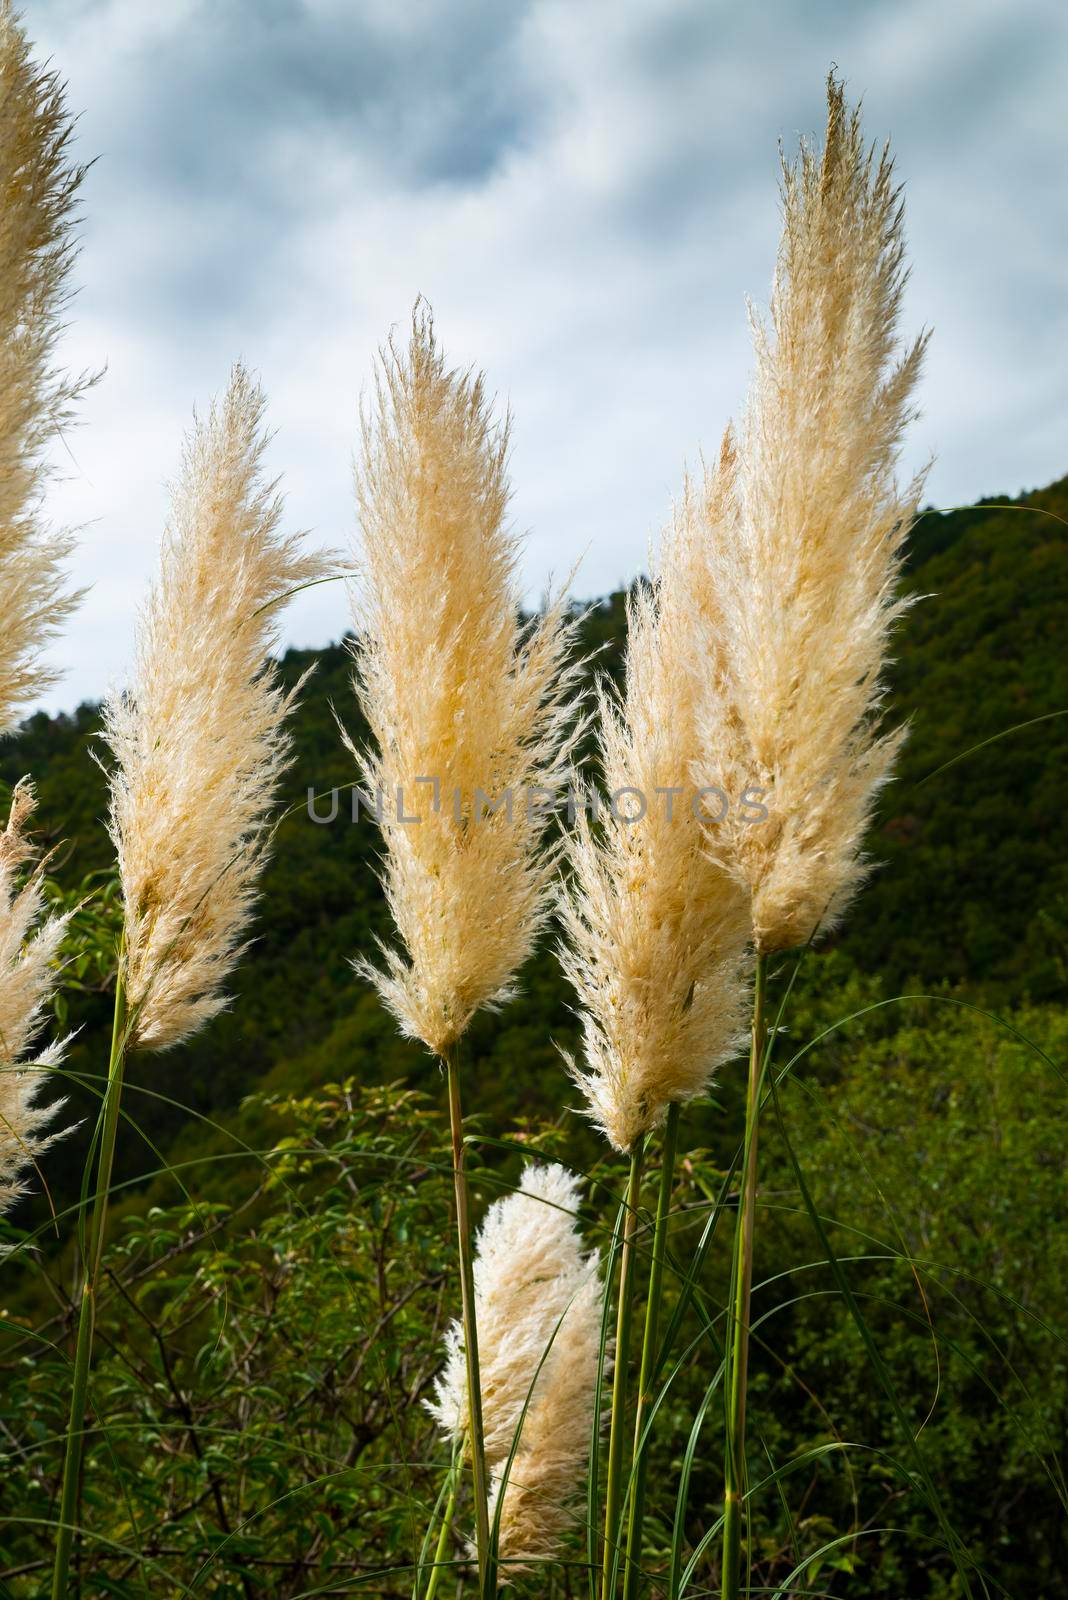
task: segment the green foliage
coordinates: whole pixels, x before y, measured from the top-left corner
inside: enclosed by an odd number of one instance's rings
[[[85,1594],[178,1594],[200,1577],[208,1593],[239,1596],[264,1583],[275,1593],[368,1569],[413,1561],[445,1457],[420,1406],[438,1364],[441,1334],[451,1312],[447,1210],[451,1181],[442,1126],[416,1094],[397,1087],[360,1093],[351,1082],[300,1099],[260,1101],[264,1125],[285,1130],[260,1160],[200,1169],[195,1203],[150,1207],[126,1218],[109,1253],[91,1398],[96,1421],[85,1458],[85,1505],[92,1532],[82,1551],[80,1581]],[[4,1512],[29,1521],[4,1530],[4,1563],[29,1569],[10,1581],[12,1595],[37,1595],[54,1495],[55,1440],[65,1425],[69,1308],[28,1336],[17,1326],[3,1325],[3,1420],[22,1446],[4,1478]]]
[[[320,1591],[404,1595],[450,1458],[420,1406],[441,1360],[441,1334],[459,1301],[450,1231],[447,1123],[439,1101],[396,1085],[363,1089],[351,1081],[300,1097],[256,1096],[242,1112],[256,1157],[236,1143],[179,1174],[197,1196],[128,1209],[108,1253],[85,1482],[91,1535],[81,1555],[82,1594],[171,1595],[199,1583],[210,1594],[280,1596]],[[832,1030],[791,1068],[782,1105],[791,1141],[959,1538],[1008,1593],[1056,1595],[1064,1560],[1063,1436],[1068,1397],[1065,1151],[1056,1136],[1065,1083],[1045,1060],[1064,1058],[1068,1013],[1029,1009],[999,1023],[945,1001],[873,1010]],[[752,1582],[773,1589],[801,1562],[806,1593],[833,1595],[850,1575],[871,1600],[949,1600],[959,1594],[895,1414],[880,1392],[814,1236],[772,1117],[765,1118],[749,1439],[756,1528]],[[674,1185],[657,1423],[650,1448],[646,1567],[668,1570],[683,1443],[719,1363],[729,1268],[730,1207],[719,1221],[693,1297],[676,1318],[682,1284],[730,1160],[690,1148]],[[66,1285],[25,1248],[6,1264],[8,1275],[50,1279],[51,1316],[0,1322],[0,1425],[12,1446],[0,1495],[0,1574],[14,1600],[36,1594],[56,1489],[67,1382],[70,1306]],[[530,1125],[508,1144],[475,1138],[474,1187],[478,1210],[516,1179],[521,1155],[560,1158],[573,1144],[566,1128]],[[714,1394],[698,1444],[682,1519],[687,1560],[716,1520],[722,1492],[720,1403]],[[821,1008],[802,998],[778,1047],[780,1071],[813,1039],[872,1000],[841,963]],[[604,1246],[624,1174],[608,1161],[592,1173],[584,1226]],[[581,1573],[566,1564],[516,1583],[527,1596],[578,1594]],[[716,1590],[718,1542],[696,1562],[688,1594]],[[464,1487],[449,1561],[463,1561],[471,1498]],[[658,1180],[655,1158],[645,1179],[644,1206],[652,1206]],[[583,1561],[582,1527],[577,1519],[567,1560]],[[708,1125],[723,1135],[724,1114],[708,1112]]]
[[[71,994],[103,994],[114,987],[117,954],[123,919],[121,890],[117,876],[111,871],[99,870],[88,874],[72,889],[65,888],[56,876],[46,876],[42,882],[48,914],[68,916],[67,930],[59,951],[63,977],[52,998],[52,1011],[60,1028],[69,1020]]]
[[[901,626],[893,678],[893,710],[912,725],[897,780],[886,791],[871,852],[881,866],[842,940],[857,965],[899,988],[911,981],[966,983],[992,1000],[1064,997],[1068,912],[1068,823],[1062,799],[1068,787],[1068,716],[1050,716],[1068,711],[1068,655],[1063,649],[1063,619],[1068,598],[1068,525],[1068,479],[1003,509],[923,517],[916,530],[908,584],[917,601]],[[996,741],[929,779],[941,767],[987,739]],[[1004,738],[995,737],[1026,722],[1032,724]]]
[[[1013,1593],[1057,1594],[1065,1559],[1064,1419],[1068,1409],[1068,1269],[1064,1233],[1068,1196],[1068,1159],[1055,1131],[1064,1115],[1068,1013],[1027,1008],[998,1021],[946,999],[891,1007],[843,1027],[801,1062],[783,1094],[784,1120],[815,1200],[932,1473],[972,1556]],[[765,1211],[760,1224],[765,1283],[754,1308],[771,1353],[752,1403],[767,1446],[775,1460],[801,1443],[846,1440],[887,1449],[902,1463],[896,1471],[861,1448],[851,1455],[851,1474],[816,1469],[791,1497],[800,1515],[837,1529],[894,1526],[900,1531],[857,1539],[865,1595],[957,1594],[945,1561],[919,1581],[916,1555],[933,1522],[910,1488],[911,1468],[891,1406],[874,1382],[854,1327],[843,1314],[831,1272],[812,1252],[812,1234],[781,1140],[769,1124],[764,1150]],[[776,1262],[787,1275],[770,1282]]]

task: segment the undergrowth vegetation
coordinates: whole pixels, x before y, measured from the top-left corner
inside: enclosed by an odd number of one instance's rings
[[[426,1411],[457,1296],[450,1240],[439,1224],[452,1186],[447,1124],[432,1093],[347,1082],[300,1096],[255,1096],[227,1121],[240,1134],[199,1132],[200,1157],[187,1156],[123,1203],[108,1257],[93,1394],[98,1426],[87,1447],[86,1488],[92,1535],[83,1544],[77,1574],[86,1595],[363,1593],[406,1597],[449,1458]],[[1065,1084],[1030,1047],[990,1019],[939,1000],[871,1010],[878,987],[825,960],[819,1001],[801,996],[788,1038],[799,1047],[847,1016],[809,1055],[781,1110],[811,1193],[962,1538],[997,1583],[991,1593],[1058,1595],[1064,1559],[1063,1441],[1068,1402],[1064,1154],[1049,1136],[1060,1120]],[[780,1135],[766,1128],[750,1396],[753,1482],[762,1484],[752,1586],[772,1592],[801,1566],[785,1594],[956,1595],[947,1561],[930,1542],[930,1514],[912,1481],[894,1408],[873,1382],[869,1360],[818,1245]],[[63,1349],[71,1286],[41,1207],[40,1258],[18,1286],[36,1309],[6,1308],[2,1345],[5,1589],[19,1600],[40,1594],[47,1570],[70,1366]],[[719,1362],[729,1263],[729,1219],[721,1218],[700,1277],[708,1321],[690,1308],[673,1338],[669,1386],[652,1444],[647,1543],[650,1570],[669,1569],[686,1439]],[[680,1270],[705,1230],[729,1161],[723,1111],[709,1109],[700,1122],[708,1145],[683,1151],[672,1195],[672,1248]],[[508,1147],[473,1128],[471,1183],[478,1214],[510,1188],[529,1154],[575,1163],[574,1120],[510,1128]],[[682,1525],[690,1553],[714,1526],[723,1480],[714,1400],[692,1456]],[[1066,1059],[1068,1015],[1032,1006],[1004,1019],[1057,1062]],[[604,1199],[619,1192],[618,1167],[594,1166],[582,1221],[591,1244],[608,1245]],[[585,1594],[582,1567],[560,1565],[516,1585],[524,1596]],[[686,1594],[704,1594],[715,1581],[715,1549],[697,1564]],[[667,1274],[666,1320],[678,1304],[678,1278]],[[576,1526],[567,1558],[581,1564],[583,1536]],[[720,1093],[736,1097],[740,1078],[732,1072]]]

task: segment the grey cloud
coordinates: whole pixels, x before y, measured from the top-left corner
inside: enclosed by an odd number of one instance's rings
[[[162,319],[195,319],[202,337],[221,333],[241,306],[266,311],[286,285],[285,256],[294,231],[321,200],[319,158],[341,145],[357,159],[349,205],[358,208],[368,188],[468,187],[486,181],[510,151],[533,135],[534,98],[525,82],[516,44],[523,8],[461,0],[446,7],[395,8],[378,18],[346,3],[310,6],[298,0],[203,0],[187,12],[157,10],[158,28],[123,50],[120,22],[111,21],[116,49],[106,62],[106,90],[84,120],[84,139],[96,139],[89,228],[105,213],[135,222],[123,235],[127,270],[120,301]],[[80,87],[76,62],[64,62],[64,34],[80,20],[109,17],[107,4],[43,6],[57,60]]]
[[[135,138],[123,156],[148,182],[163,172],[169,185],[196,196],[223,190],[298,211],[308,192],[298,183],[282,193],[274,179],[278,148],[294,137],[314,142],[321,131],[344,129],[390,180],[414,184],[441,181],[464,183],[483,179],[522,135],[529,107],[514,48],[521,7],[487,6],[464,0],[436,10],[397,7],[390,25],[379,24],[354,6],[310,7],[297,0],[233,0],[220,4],[206,3],[129,61],[124,76],[121,116],[131,122]]]

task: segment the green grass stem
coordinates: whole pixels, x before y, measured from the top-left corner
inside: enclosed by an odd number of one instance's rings
[[[746,1102],[745,1140],[735,1240],[726,1394],[725,1482],[721,1580],[723,1600],[738,1600],[741,1590],[743,1500],[746,1480],[745,1437],[749,1334],[756,1200],[759,1105],[767,1042],[765,1014],[767,957],[759,956],[756,964],[749,1068]]]
[[[669,1106],[664,1135],[661,1172],[655,1221],[634,1431],[634,1469],[628,1522],[623,1600],[635,1600],[642,1569],[642,1543],[648,1463],[648,1449],[642,1438],[646,1416],[652,1400],[659,1362],[658,1336],[671,1197],[673,1190],[680,1110],[678,1102]]]
[[[484,1594],[487,1586],[490,1548],[487,1484],[475,1301],[472,1233],[470,1224],[459,1070],[459,1049],[455,1044],[445,1055],[448,1086],[458,1250],[461,1282],[462,1312],[468,1391],[468,1433],[474,1492],[476,1534],[480,1587]]]
[[[53,1573],[52,1600],[69,1600],[69,1569],[75,1534],[80,1524],[80,1482],[85,1433],[85,1415],[96,1315],[96,1308],[118,1124],[125,1061],[126,1013],[123,967],[124,951],[120,944],[107,1084],[99,1116],[99,1144],[95,1195],[88,1237],[83,1256],[84,1275],[79,1305],[78,1326]]]
[[[620,1254],[620,1268],[609,1440],[601,1600],[611,1600],[615,1593],[618,1568],[623,1484],[623,1452],[632,1315],[635,1246],[645,1138],[638,1138],[631,1152],[622,1244]]]

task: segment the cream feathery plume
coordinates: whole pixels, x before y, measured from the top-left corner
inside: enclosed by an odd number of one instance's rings
[[[544,846],[545,800],[564,780],[574,669],[564,665],[574,632],[561,596],[531,628],[521,625],[517,571],[520,542],[508,525],[508,421],[494,423],[482,376],[447,369],[428,311],[416,306],[407,352],[390,345],[381,355],[373,408],[365,416],[356,485],[362,535],[361,582],[353,591],[355,689],[375,742],[373,750],[353,750],[379,817],[385,845],[384,887],[403,949],[383,948],[385,971],[361,959],[355,968],[373,983],[403,1031],[441,1056],[460,1038],[477,1009],[502,1004],[544,921],[555,856]]]
[[[598,1252],[586,1252],[574,1221],[581,1197],[580,1181],[556,1164],[543,1167],[527,1165],[517,1190],[492,1204],[479,1231],[474,1269],[486,1456],[492,1477],[491,1517],[500,1494],[504,1470],[522,1417],[522,1424],[501,1507],[499,1554],[511,1576],[526,1562],[552,1560],[573,1517],[570,1509],[591,1436],[600,1345],[601,1293]],[[447,1332],[447,1361],[429,1408],[445,1434],[460,1439],[467,1427],[467,1388],[462,1325],[457,1321]]]
[[[755,822],[756,808],[733,805],[721,831],[722,849],[752,896],[755,943],[761,954],[798,945],[837,919],[866,874],[860,848],[876,794],[889,775],[904,732],[879,728],[888,635],[907,603],[895,595],[905,538],[916,513],[924,476],[899,489],[894,476],[927,335],[899,354],[897,335],[905,279],[902,200],[887,147],[878,155],[864,146],[858,111],[847,109],[840,81],[828,80],[828,121],[822,155],[803,144],[796,165],[783,164],[783,228],[767,328],[754,320],[756,368],[739,454],[736,519],[705,515],[705,567],[702,600],[712,631],[702,735],[701,781],[721,784],[731,795],[758,790],[769,819]]]
[[[748,898],[714,852],[720,799],[700,794],[691,774],[698,751],[697,727],[706,664],[704,638],[690,587],[689,491],[662,546],[659,570],[652,585],[642,585],[628,597],[628,636],[623,693],[600,689],[599,751],[605,787],[615,803],[601,809],[599,829],[582,813],[567,843],[572,876],[561,895],[562,965],[578,997],[584,1039],[583,1066],[568,1058],[569,1070],[587,1099],[590,1116],[619,1152],[629,1152],[638,1138],[662,1122],[670,1103],[688,1102],[706,1091],[716,1068],[737,1051],[744,1025],[747,995],[746,948],[750,930]],[[731,490],[727,476],[716,481],[721,512]]]
[[[573,1509],[590,1446],[599,1359],[602,1287],[593,1272],[577,1288],[555,1338],[549,1358],[538,1379],[531,1406],[524,1420],[518,1448],[508,1474],[500,1514],[498,1555],[504,1567],[503,1582],[532,1565],[557,1559],[562,1539],[579,1522]],[[503,1470],[494,1470],[491,1480],[490,1519],[495,1516],[503,1482]]]
[[[68,914],[43,917],[44,907],[40,863],[20,882],[22,870],[33,861],[34,851],[26,835],[26,826],[36,804],[32,786],[24,780],[13,790],[8,824],[0,834],[0,1215],[24,1192],[24,1173],[60,1134],[44,1131],[64,1103],[63,1099],[41,1107],[35,1097],[44,1074],[62,1059],[63,1043],[55,1043],[31,1060],[24,1059],[38,1030],[43,1012],[58,979],[57,955],[68,921]]]
[[[287,692],[267,657],[276,648],[279,604],[291,591],[326,575],[327,558],[302,553],[300,536],[281,534],[282,500],[264,477],[264,394],[242,366],[236,365],[225,397],[189,435],[163,541],[159,576],[140,619],[134,680],[125,692],[112,694],[105,705],[105,734],[116,761],[111,777],[111,830],[118,854],[125,909],[124,969],[131,1047],[165,1048],[189,1036],[228,1004],[221,987],[241,954],[270,835],[267,815],[290,754],[285,721],[301,685]]]
[[[69,158],[73,125],[58,76],[32,61],[28,41],[9,0],[0,0],[0,734],[11,731],[27,707],[58,675],[41,664],[41,651],[80,598],[65,589],[62,565],[74,543],[68,534],[50,529],[43,518],[42,499],[48,472],[46,452],[69,418],[73,402],[91,379],[71,379],[57,371],[53,358],[69,293],[68,280],[75,249],[76,194],[84,171]]]

